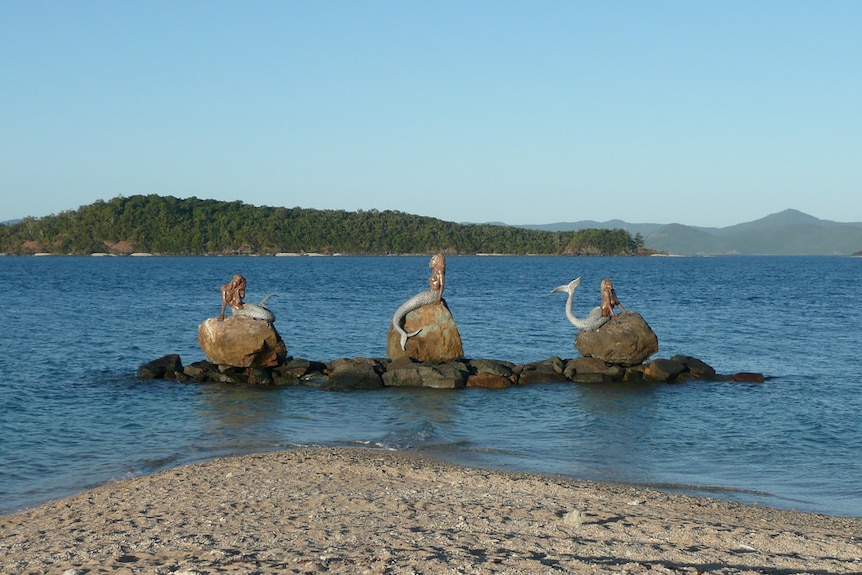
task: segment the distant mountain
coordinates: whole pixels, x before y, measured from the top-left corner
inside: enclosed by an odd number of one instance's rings
[[[862,222],[844,223],[822,220],[794,209],[788,209],[757,220],[721,228],[697,227],[678,224],[633,224],[617,220],[602,222],[584,221],[521,227],[551,231],[574,230],[586,228],[617,228],[626,230],[632,235],[640,233],[644,239],[645,247],[664,253],[683,255],[850,255],[862,251]]]
[[[634,235],[638,233],[645,237],[664,226],[664,224],[646,223],[629,223],[616,219],[603,222],[589,220],[583,220],[575,222],[561,222],[548,224],[534,225],[528,225],[516,226],[528,229],[533,229],[545,231],[576,231],[584,229],[623,229]]]

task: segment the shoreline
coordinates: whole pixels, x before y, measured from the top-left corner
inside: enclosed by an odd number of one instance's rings
[[[618,484],[593,482],[561,477],[465,467],[407,453],[351,448],[314,448],[280,451],[218,459],[112,483],[27,510],[0,517],[0,572],[81,575],[88,573],[360,573],[377,574],[490,573],[523,574],[570,573],[862,573],[862,519],[813,514]]]

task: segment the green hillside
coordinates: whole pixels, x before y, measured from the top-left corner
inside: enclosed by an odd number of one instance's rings
[[[349,211],[253,206],[240,201],[226,202],[194,198],[180,199],[170,196],[140,195],[101,201],[75,210],[41,218],[25,218],[15,224],[0,226],[0,252],[10,254],[46,253],[80,255],[95,253],[125,254],[143,252],[168,255],[309,253],[378,255],[383,254],[430,254],[440,251],[455,254],[630,255],[638,253],[640,240],[621,229],[589,229],[567,232],[550,232],[487,224],[467,225],[393,211]]]

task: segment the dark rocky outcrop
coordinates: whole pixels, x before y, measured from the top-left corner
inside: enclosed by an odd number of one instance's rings
[[[478,373],[467,377],[466,387],[471,387],[491,389],[498,389],[510,387],[514,384],[511,379],[499,375],[487,373]]]
[[[327,389],[334,390],[363,389],[376,389],[384,386],[381,375],[385,370],[385,363],[379,360],[364,358],[349,359],[343,358],[327,363],[325,372],[328,376]]]
[[[271,368],[254,367],[240,368],[199,361],[183,367],[179,356],[166,356],[138,368],[138,377],[172,379],[182,382],[291,386],[302,385],[332,391],[389,387],[421,387],[443,389],[458,389],[467,387],[496,389],[528,385],[556,383],[605,384],[617,382],[678,383],[688,380],[729,381],[758,383],[766,381],[763,374],[751,372],[721,375],[701,360],[680,354],[669,359],[657,359],[641,365],[627,367],[604,362],[595,358],[563,359],[555,356],[542,361],[518,365],[505,361],[486,359],[458,360],[444,363],[420,362],[408,357],[391,360],[384,358],[340,358],[327,363],[288,356],[282,365]],[[174,371],[152,367],[163,363],[174,367]]]
[[[686,371],[686,365],[680,361],[672,359],[656,359],[645,366],[644,373],[645,377],[652,380],[661,381],[675,381],[679,375]]]
[[[658,339],[656,335],[640,314],[633,312],[626,312],[615,317],[596,330],[582,330],[578,332],[575,341],[575,346],[582,356],[588,358],[595,358],[610,364],[629,366],[639,365],[652,355],[658,352]]]
[[[274,383],[277,385],[300,385],[306,383],[310,380],[319,379],[318,374],[322,375],[326,369],[326,365],[318,361],[312,361],[305,359],[288,357],[283,365],[277,366],[273,371]]]
[[[442,389],[454,389],[466,387],[469,372],[465,364],[459,361],[439,364],[421,363],[414,362],[409,358],[405,357],[391,362],[382,377],[383,384],[388,387],[426,387]]]
[[[569,380],[564,373],[566,365],[564,361],[558,357],[552,357],[541,362],[533,363],[524,365],[517,369],[518,377],[517,381],[519,385],[525,385],[538,383],[559,382],[565,382]]]
[[[429,361],[443,363],[463,358],[464,354],[461,338],[456,324],[445,301],[423,306],[408,313],[404,322],[404,329],[409,333],[421,329],[417,335],[410,337],[407,341],[405,351],[400,348],[400,335],[390,323],[387,335],[387,357],[394,360],[406,356],[421,362]]]
[[[670,358],[670,360],[682,362],[685,366],[684,374],[689,378],[698,379],[712,379],[716,377],[716,370],[701,360],[689,356],[677,355]]]
[[[762,383],[766,380],[762,373],[748,372],[741,372],[732,375],[727,378],[731,381],[739,382],[756,383]]]
[[[469,360],[467,364],[471,374],[468,376],[466,386],[493,389],[497,389],[509,387],[516,383],[518,376],[515,372],[515,364],[508,362],[484,359]]]
[[[145,379],[173,379],[183,372],[183,366],[179,354],[169,354],[140,366],[137,371],[137,377]]]

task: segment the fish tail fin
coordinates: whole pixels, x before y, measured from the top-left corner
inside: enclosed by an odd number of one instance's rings
[[[277,296],[274,294],[269,294],[260,301],[258,305],[262,307],[266,307],[266,302],[271,298]]]
[[[579,277],[566,284],[557,287],[552,290],[552,293],[557,292],[561,292],[568,293],[572,292],[580,285],[581,281],[581,277]]]
[[[421,328],[411,333],[402,332],[400,336],[400,343],[402,351],[406,351],[406,346],[408,338],[417,335],[423,330]]]

